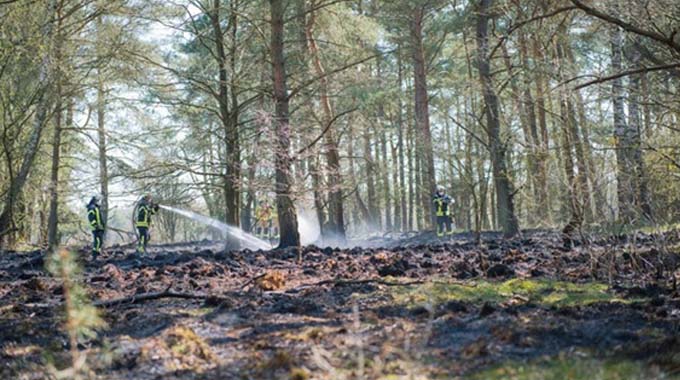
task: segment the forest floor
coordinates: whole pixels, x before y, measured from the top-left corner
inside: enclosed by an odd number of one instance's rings
[[[535,231],[506,242],[496,234],[485,234],[478,243],[470,234],[458,234],[441,241],[428,234],[371,243],[385,248],[327,249],[304,247],[299,263],[297,250],[249,251],[222,251],[216,243],[209,242],[151,247],[149,254],[137,259],[131,249],[114,247],[96,261],[85,259],[82,281],[91,299],[97,301],[108,326],[79,349],[87,353],[89,365],[100,379],[587,379],[680,379],[680,293],[675,285],[680,275],[680,233],[600,238],[566,249],[558,233]],[[63,327],[63,297],[60,283],[45,271],[41,252],[5,252],[0,257],[0,379],[45,378],[47,364],[68,367],[67,340]]]

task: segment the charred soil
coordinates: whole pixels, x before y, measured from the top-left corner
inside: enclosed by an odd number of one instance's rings
[[[566,248],[559,234],[548,231],[532,231],[515,240],[504,240],[494,234],[483,235],[479,241],[471,235],[460,234],[443,241],[426,234],[371,244],[383,247],[342,249],[304,247],[301,256],[295,249],[266,251],[225,251],[212,242],[151,247],[149,254],[138,258],[130,249],[112,247],[96,261],[83,259],[82,283],[108,323],[95,340],[84,342],[80,349],[87,351],[90,365],[101,379],[235,379],[526,378],[560,378],[560,371],[571,371],[572,378],[678,378],[680,374],[680,297],[677,286],[680,264],[680,235],[676,232],[654,235],[601,237]],[[44,378],[46,363],[64,367],[68,340],[63,332],[63,297],[59,281],[45,272],[43,252],[3,252],[0,258],[0,379]]]

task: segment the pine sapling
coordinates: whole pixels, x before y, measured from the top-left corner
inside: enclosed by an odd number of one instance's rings
[[[78,279],[81,273],[81,269],[71,251],[63,249],[52,253],[47,264],[47,268],[50,273],[62,281],[65,311],[65,322],[64,327],[68,336],[70,349],[71,367],[60,371],[52,368],[56,379],[81,379],[91,374],[86,362],[86,355],[78,350],[79,342],[96,338],[96,329],[106,326],[98,311],[89,301],[85,289],[79,284]]]

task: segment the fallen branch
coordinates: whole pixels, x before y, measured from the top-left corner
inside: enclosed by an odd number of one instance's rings
[[[407,282],[398,282],[386,281],[378,278],[376,279],[348,280],[327,280],[321,281],[310,285],[313,286],[320,286],[324,285],[331,284],[335,286],[343,286],[363,284],[373,283],[381,285],[390,286],[405,286],[416,285],[425,283],[424,281],[420,280],[411,281]]]
[[[218,296],[192,293],[184,293],[171,291],[169,286],[166,290],[159,292],[154,292],[138,294],[126,297],[123,297],[110,300],[100,300],[93,303],[94,306],[106,308],[124,304],[132,304],[165,298],[194,299],[200,299],[204,300],[210,298],[214,298],[222,301],[222,298]]]
[[[436,281],[427,281],[419,280],[404,282],[396,282],[388,281],[378,278],[371,278],[373,279],[350,280],[324,280],[319,282],[308,284],[304,284],[292,289],[291,289],[286,292],[295,292],[299,290],[311,287],[316,287],[325,285],[342,286],[357,285],[368,284],[372,283],[387,286],[404,286],[419,285],[427,283],[436,283]],[[463,283],[458,285],[464,285]]]
[[[249,285],[264,277],[267,273],[265,272],[250,279],[240,286],[241,291],[242,290]]]

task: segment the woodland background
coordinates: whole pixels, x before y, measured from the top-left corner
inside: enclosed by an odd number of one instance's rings
[[[277,202],[284,246],[296,244],[294,207],[315,213],[329,242],[372,232],[414,231],[431,228],[431,194],[438,183],[454,198],[456,227],[466,230],[502,230],[512,236],[521,228],[558,228],[570,231],[624,231],[632,227],[668,225],[677,222],[679,158],[680,4],[674,0],[619,1],[449,0],[280,0],[262,1],[228,0],[148,1],[134,0],[17,0],[0,2],[0,235],[5,247],[50,246],[87,239],[84,206],[92,195],[101,194],[108,227],[129,232],[131,204],[143,193],[152,193],[161,204],[193,209],[250,231],[258,201]],[[157,224],[157,241],[193,240],[205,235],[202,228],[171,214],[160,213]]]

